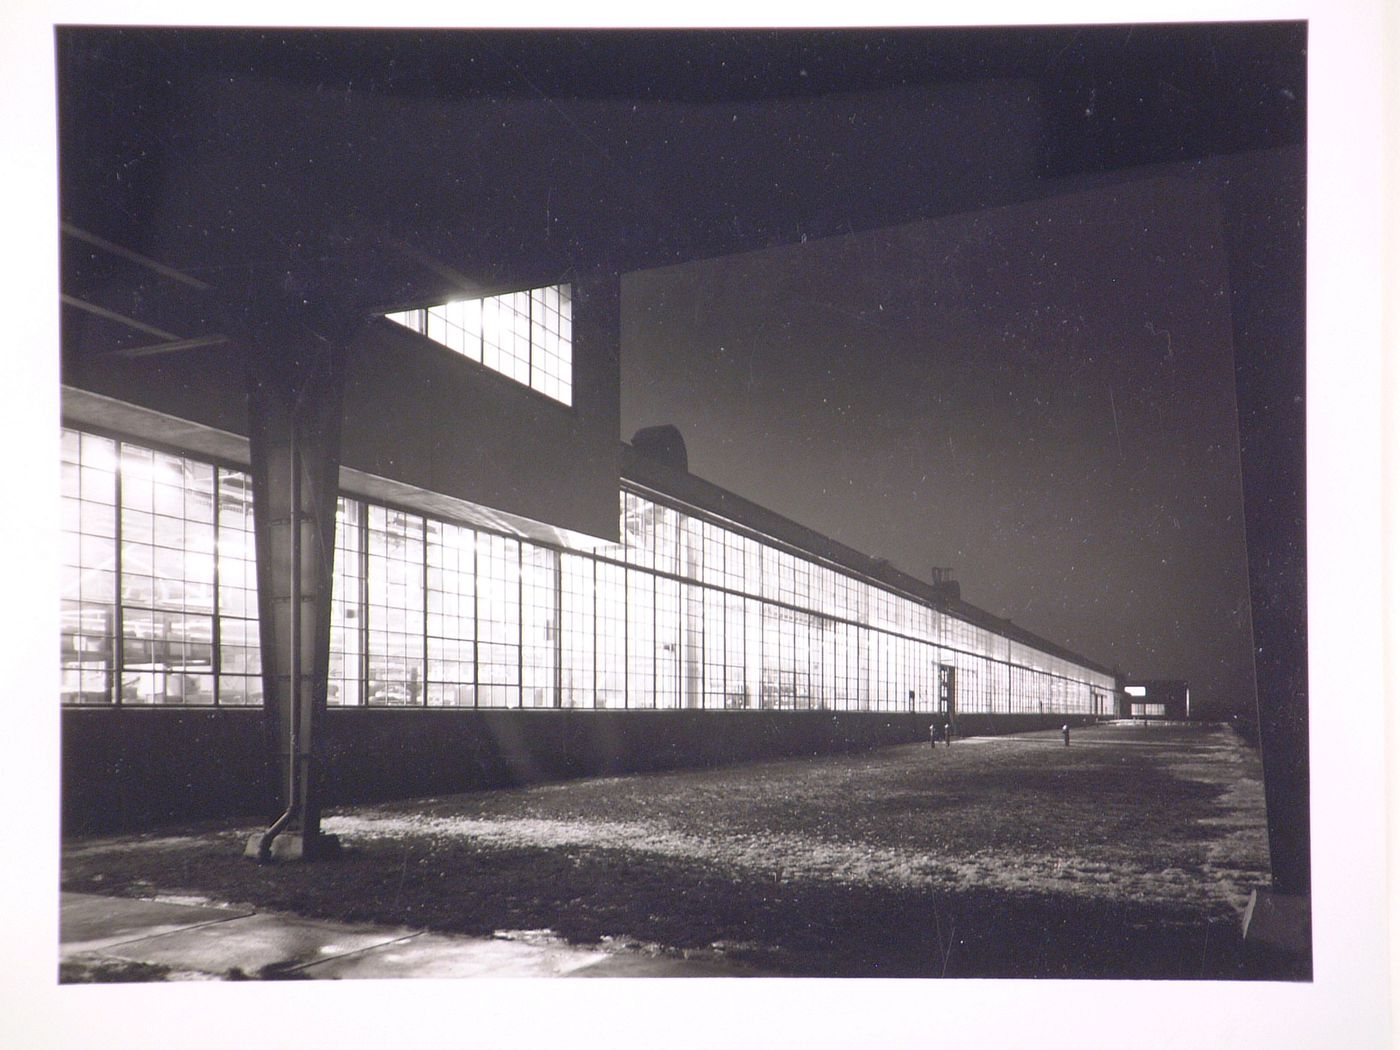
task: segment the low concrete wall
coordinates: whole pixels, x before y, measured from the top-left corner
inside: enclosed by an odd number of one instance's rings
[[[69,709],[62,712],[62,827],[65,835],[148,828],[175,821],[255,814],[260,816],[271,807],[271,783],[266,764],[262,709]]]
[[[802,711],[670,711],[381,709],[328,709],[323,725],[321,756],[325,805],[367,802],[579,777],[717,765],[755,759],[829,753],[928,740],[930,714]],[[275,815],[260,710],[178,710],[162,709],[65,709],[63,713],[63,828],[65,836],[147,828],[178,821],[223,817]],[[959,717],[959,735],[984,735],[1060,727],[1066,716],[966,715]],[[1083,716],[1067,719],[1075,726],[1095,721]]]

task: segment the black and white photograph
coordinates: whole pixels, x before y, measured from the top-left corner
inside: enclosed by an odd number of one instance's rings
[[[1318,24],[1296,14],[1279,18],[800,26],[184,26],[74,18],[52,20],[53,294],[52,364],[37,381],[54,413],[31,437],[53,496],[42,539],[55,567],[25,598],[47,603],[34,704],[54,746],[34,777],[49,782],[50,997],[247,1005],[246,1038],[290,1040],[298,1012],[380,995],[479,1006],[493,1023],[472,1040],[534,1046],[529,1015],[575,1004],[646,1025],[605,1041],[596,1021],[557,1029],[586,1045],[690,1044],[723,1022],[737,1046],[1004,1040],[1019,989],[1037,1042],[1070,1046],[1080,1024],[1136,1015],[1124,1045],[1289,1045],[1287,1007],[1335,991],[1339,931],[1357,926],[1355,1046],[1383,1045],[1385,923],[1338,914],[1378,898],[1387,839],[1365,810],[1333,817],[1337,797],[1383,793],[1380,678],[1329,669],[1348,643],[1380,650],[1378,588],[1354,584],[1358,626],[1316,611],[1347,589],[1323,545],[1352,475],[1322,464],[1314,402],[1342,400],[1318,382],[1317,299],[1338,281],[1321,273],[1317,162]],[[1353,850],[1350,890],[1335,877],[1339,840]],[[1363,405],[1352,421],[1359,441],[1380,416]],[[270,1033],[251,1012],[266,996],[277,1006]],[[1357,504],[1355,548],[1374,535]],[[828,1009],[839,1025],[801,1033]]]

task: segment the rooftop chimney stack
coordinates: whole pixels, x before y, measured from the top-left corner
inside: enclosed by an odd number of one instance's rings
[[[688,474],[688,459],[686,447],[680,431],[676,426],[669,424],[641,428],[636,431],[630,443],[637,451],[674,469]]]
[[[942,567],[934,566],[932,570],[932,580],[935,593],[940,601],[960,601],[960,585],[953,577],[953,569],[949,567]]]

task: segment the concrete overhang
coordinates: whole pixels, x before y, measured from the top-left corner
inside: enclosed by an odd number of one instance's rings
[[[62,390],[62,419],[64,423],[190,454],[200,455],[247,470],[250,463],[249,440],[244,436],[66,385]],[[528,541],[585,551],[616,542],[615,538],[592,536],[462,499],[427,490],[342,465],[339,475],[340,492],[431,516],[514,536]]]

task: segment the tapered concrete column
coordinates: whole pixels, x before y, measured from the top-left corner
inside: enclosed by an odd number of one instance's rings
[[[320,835],[321,776],[318,739],[327,696],[330,616],[344,380],[347,352],[343,331],[338,339],[298,315],[260,326],[248,357],[248,388],[258,590],[267,747],[276,785],[276,811],[268,816],[283,823],[272,840],[258,834],[249,844],[250,855],[271,846],[275,858],[312,858],[332,844]]]
[[[1222,181],[1221,201],[1230,267],[1230,289],[1241,452],[1241,475],[1256,666],[1258,732],[1264,776],[1272,882],[1251,900],[1245,936],[1293,951],[1308,973],[1311,957],[1310,721],[1308,688],[1306,439],[1306,157],[1301,149],[1267,152],[1232,167],[1230,177]]]

